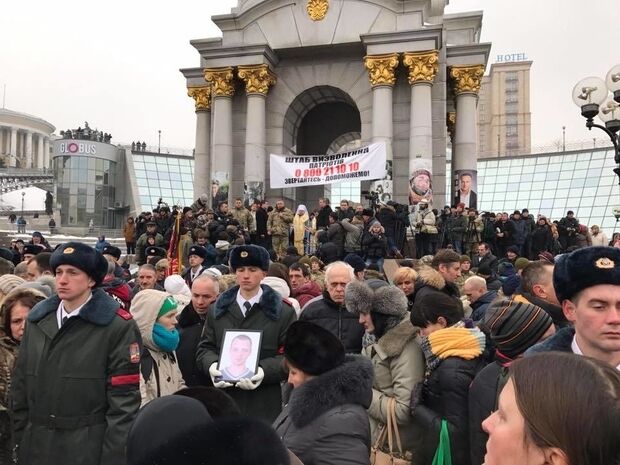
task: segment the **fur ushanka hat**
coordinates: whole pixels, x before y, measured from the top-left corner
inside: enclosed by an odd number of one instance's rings
[[[312,375],[319,375],[339,366],[345,361],[345,350],[341,341],[329,331],[315,324],[303,321],[296,321],[290,325],[287,331],[284,346],[284,356],[292,365],[305,373]]]

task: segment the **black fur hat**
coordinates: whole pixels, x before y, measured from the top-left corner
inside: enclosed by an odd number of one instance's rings
[[[31,255],[36,255],[44,251],[45,250],[43,246],[36,244],[25,244],[22,250],[22,255],[30,254]]]
[[[64,264],[73,266],[83,271],[93,279],[97,286],[101,284],[107,272],[108,267],[108,263],[101,253],[88,245],[80,242],[67,242],[58,247],[52,254],[50,258],[50,267],[54,273],[57,267]]]
[[[207,254],[206,248],[199,245],[194,245],[190,247],[189,251],[188,256],[193,255],[195,255],[201,258],[205,259]]]
[[[155,246],[150,246],[145,249],[145,253],[147,257],[151,256],[155,256],[165,258],[166,256],[166,251],[164,248]]]
[[[105,246],[102,252],[102,254],[106,255],[110,255],[118,260],[120,259],[122,253],[120,248],[117,247],[112,245],[107,245],[109,246]]]
[[[328,371],[342,364],[345,359],[345,350],[343,344],[336,336],[329,331],[315,324],[303,321],[297,321],[292,323],[287,331],[284,347],[284,356],[293,366],[306,373],[312,375],[319,375]]]
[[[188,465],[208,463],[202,460],[207,456],[203,441],[208,437],[207,431],[212,419],[206,408],[198,400],[187,397],[169,395],[152,400],[143,408],[139,411],[130,429],[127,439],[127,465],[150,465],[155,463],[162,464]]]
[[[553,276],[553,282],[556,294],[560,303],[571,298],[576,294],[586,288],[602,284],[620,285],[620,249],[606,246],[593,246],[579,249],[569,254],[565,254],[556,258]]]
[[[231,249],[229,258],[230,266],[233,272],[240,267],[251,266],[260,268],[264,271],[268,271],[270,262],[269,252],[263,247],[255,245],[240,245]]]

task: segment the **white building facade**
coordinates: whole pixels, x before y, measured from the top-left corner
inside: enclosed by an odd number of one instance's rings
[[[318,198],[329,194],[330,186],[278,189],[269,188],[269,153],[299,155],[334,153],[345,147],[385,142],[387,149],[390,198],[401,203],[412,202],[415,175],[428,172],[436,205],[443,205],[450,195],[446,191],[446,152],[448,129],[453,137],[453,166],[455,171],[476,170],[477,150],[477,97],[491,45],[479,43],[482,12],[444,15],[445,0],[241,0],[231,13],[211,18],[223,33],[223,38],[201,39],[190,42],[200,54],[200,67],[183,69],[189,96],[194,98],[196,106],[196,128],[194,194],[208,193],[214,198],[284,198],[293,204],[315,205]]]
[[[4,162],[4,166],[10,168],[39,169],[50,168],[50,138],[55,129],[53,125],[43,119],[30,115],[6,109],[0,109],[0,158]]]

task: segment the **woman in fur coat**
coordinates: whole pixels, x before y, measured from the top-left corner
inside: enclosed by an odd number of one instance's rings
[[[298,457],[304,465],[369,465],[370,443],[370,432],[367,409],[371,405],[373,372],[370,361],[361,356],[346,355],[342,343],[330,332],[312,323],[298,321],[291,324],[287,332],[284,347],[285,364],[288,369],[288,382],[292,387],[289,400],[273,425],[286,447]]]
[[[371,359],[374,371],[373,390],[373,397],[369,412],[373,444],[383,426],[387,423],[388,402],[392,397],[396,400],[396,420],[404,451],[411,451],[415,457],[412,440],[415,436],[409,410],[412,391],[415,386],[424,379],[425,362],[424,355],[418,342],[419,329],[412,325],[409,318],[407,298],[402,290],[379,280],[369,280],[364,282],[353,281],[347,285],[345,293],[346,309],[359,316],[359,322],[365,327],[362,354]]]

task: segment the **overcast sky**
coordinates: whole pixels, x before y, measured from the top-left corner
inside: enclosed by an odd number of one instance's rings
[[[162,146],[190,149],[194,146],[195,118],[193,100],[186,96],[185,81],[177,69],[198,66],[198,54],[189,44],[190,39],[218,36],[219,30],[210,20],[210,15],[226,13],[236,4],[235,0],[170,1],[112,0],[102,3],[76,1],[23,0],[2,3],[0,14],[0,94],[6,83],[6,108],[32,114],[46,119],[60,130],[81,125],[87,120],[92,127],[113,134],[116,143],[141,139],[156,146],[158,129],[162,131]],[[595,75],[603,78],[609,69],[620,60],[618,49],[620,42],[618,0],[518,0],[451,0],[447,13],[476,10],[484,10],[482,41],[494,43],[489,63],[494,63],[496,54],[524,52],[533,62],[531,80],[532,146],[549,145],[561,138],[562,126],[566,126],[567,141],[601,138],[605,135],[600,131],[589,133],[571,98],[572,87],[584,76]]]

